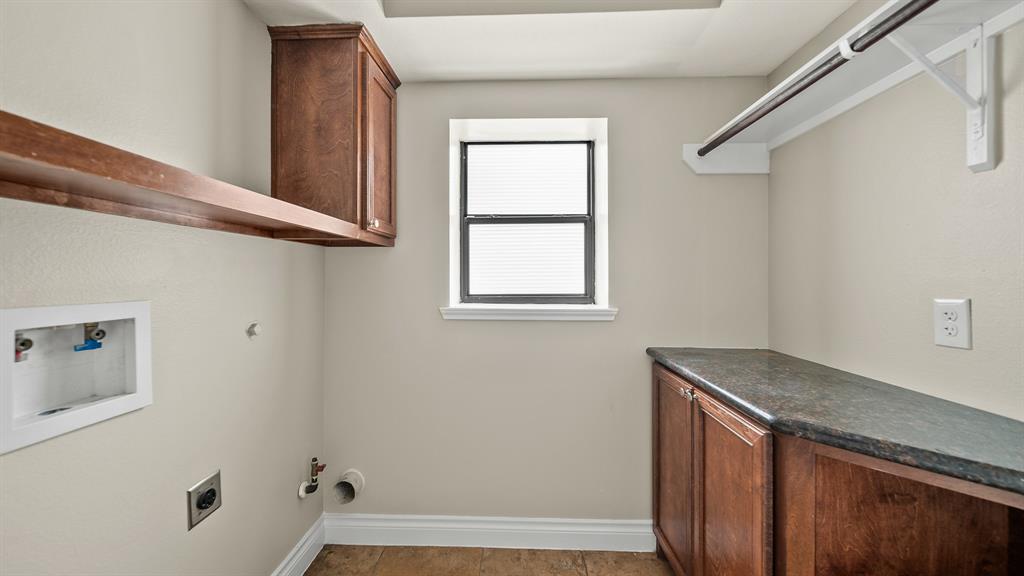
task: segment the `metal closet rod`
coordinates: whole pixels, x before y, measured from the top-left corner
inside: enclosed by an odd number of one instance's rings
[[[697,154],[702,157],[729,140],[759,120],[849,61],[844,55],[838,53],[806,73],[792,84],[747,114],[734,124],[708,142],[698,150]],[[940,0],[912,0],[858,37],[849,44],[853,52],[863,52],[895,30]]]

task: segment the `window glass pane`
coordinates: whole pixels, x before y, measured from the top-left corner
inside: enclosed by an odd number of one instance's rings
[[[470,295],[519,294],[585,294],[584,246],[585,226],[581,223],[556,223],[549,224],[471,224],[469,228],[469,291]]]
[[[467,144],[467,214],[587,214],[588,159],[588,145],[578,144]]]

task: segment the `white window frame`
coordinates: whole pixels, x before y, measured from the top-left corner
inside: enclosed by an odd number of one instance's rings
[[[449,303],[439,309],[445,320],[547,320],[570,321],[612,321],[619,310],[609,304],[608,261],[608,155],[607,118],[549,118],[541,119],[450,119],[449,160]],[[465,141],[567,141],[594,141],[594,153],[595,291],[593,304],[501,304],[461,303],[461,143]]]

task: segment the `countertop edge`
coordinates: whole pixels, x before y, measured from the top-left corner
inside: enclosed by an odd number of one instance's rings
[[[1020,494],[1024,494],[1024,480],[1018,472],[989,464],[912,446],[895,444],[880,439],[846,434],[810,423],[779,418],[701,377],[691,370],[659,353],[655,347],[647,347],[646,352],[655,362],[700,387],[718,400],[725,402],[774,432],[808,440],[872,457]],[[984,477],[959,470],[960,465],[977,468],[984,468],[991,476]],[[945,459],[947,463],[933,462],[934,458]]]

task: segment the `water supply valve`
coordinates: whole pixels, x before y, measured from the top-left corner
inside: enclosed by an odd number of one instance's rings
[[[21,362],[28,359],[28,351],[33,347],[34,343],[31,339],[16,333],[15,338],[15,362]]]
[[[102,341],[106,335],[106,331],[100,328],[97,322],[85,323],[83,328],[84,334],[83,338],[84,342],[73,347],[74,351],[78,352],[98,349],[102,348]]]

